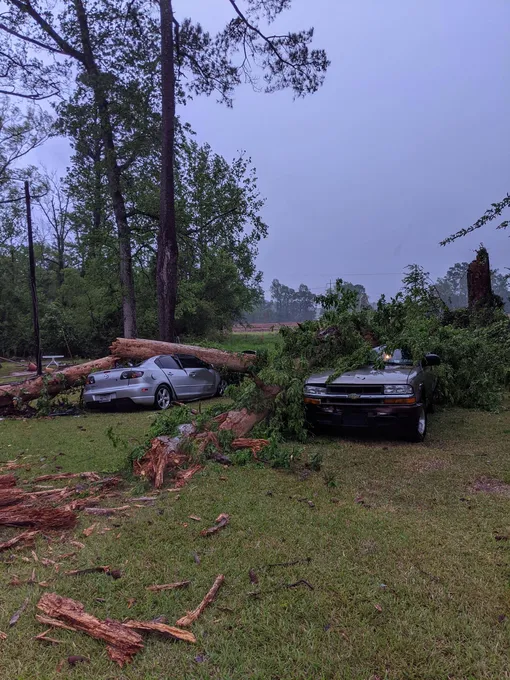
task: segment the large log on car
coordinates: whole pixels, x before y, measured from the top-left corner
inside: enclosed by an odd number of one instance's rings
[[[64,390],[80,383],[89,373],[113,368],[118,358],[113,355],[103,358],[81,364],[68,367],[54,372],[50,375],[42,376],[17,383],[0,385],[0,408],[13,406],[20,402],[29,402],[39,397],[44,390],[49,396],[53,396]]]
[[[152,340],[117,338],[110,347],[112,354],[123,359],[145,360],[157,355],[168,354],[192,354],[206,362],[218,368],[227,368],[233,371],[246,372],[254,365],[256,358],[255,354],[239,354],[211,348]]]

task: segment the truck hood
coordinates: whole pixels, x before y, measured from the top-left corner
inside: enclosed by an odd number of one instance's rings
[[[403,384],[408,382],[410,375],[414,370],[414,366],[402,366],[388,365],[382,370],[377,370],[372,366],[365,366],[353,371],[348,371],[339,376],[329,384],[338,385],[338,384],[357,385]],[[306,384],[325,385],[328,379],[334,372],[332,369],[324,372],[311,375],[306,381]]]

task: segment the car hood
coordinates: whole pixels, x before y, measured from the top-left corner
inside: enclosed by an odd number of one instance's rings
[[[395,384],[406,384],[414,367],[410,366],[400,366],[388,365],[382,370],[377,370],[372,366],[367,366],[351,371],[347,371],[329,383],[330,384],[366,385]],[[306,381],[307,384],[323,385],[327,383],[328,379],[334,372],[332,369],[324,372],[311,375]]]

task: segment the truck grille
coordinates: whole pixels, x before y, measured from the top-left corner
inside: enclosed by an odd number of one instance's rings
[[[372,395],[377,394],[384,394],[384,385],[335,385],[337,384],[327,386],[327,393],[333,395],[348,395],[353,394],[364,395],[368,394]]]

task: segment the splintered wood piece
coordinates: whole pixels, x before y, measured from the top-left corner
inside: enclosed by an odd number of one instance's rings
[[[253,439],[245,438],[239,437],[241,438],[234,439],[231,444],[231,448],[234,450],[245,449],[250,449],[256,459],[258,453],[264,448],[269,445],[269,440],[263,439]]]
[[[212,587],[197,608],[179,619],[176,623],[177,626],[187,627],[191,625],[194,621],[198,619],[208,605],[213,602],[216,597],[219,590],[225,579],[224,575],[220,574],[217,577]]]
[[[48,637],[47,636],[48,633],[51,632],[51,628],[45,631],[46,632],[41,633],[34,637],[34,639],[43,642],[48,642],[54,644],[59,644],[62,642],[61,641],[54,638]]]
[[[0,475],[0,488],[7,488],[16,486],[16,478],[14,475],[10,474],[4,474]]]
[[[0,507],[6,507],[18,504],[29,500],[29,497],[26,491],[17,487],[0,487]]]
[[[70,631],[75,632],[76,629],[56,619],[38,614],[36,614],[36,619],[44,625],[49,626],[56,628],[59,628]]]
[[[1,631],[0,632],[0,640],[6,640],[7,638],[7,634]]]
[[[78,541],[72,540],[71,539],[70,544],[79,549],[83,549],[85,546],[86,545]]]
[[[9,526],[31,526],[35,528],[43,530],[64,529],[70,529],[74,527],[78,518],[75,513],[56,507],[42,507],[24,506],[16,506],[0,509],[0,525]]]
[[[148,622],[133,620],[128,620],[124,625],[135,630],[145,632],[155,632],[167,637],[192,643],[196,643],[196,639],[194,635],[188,631],[179,628],[166,625],[166,624],[153,621]]]
[[[189,519],[191,519],[198,522],[202,521],[200,517],[196,515],[191,515],[190,514]]]
[[[32,531],[28,530],[19,534],[11,539],[0,544],[0,551],[8,549],[22,542],[30,543],[39,532],[36,530]]]
[[[92,637],[105,641],[108,645],[107,652],[112,659],[122,667],[125,663],[129,663],[137,652],[143,650],[143,643],[140,634],[117,621],[111,620],[101,620],[86,612],[82,603],[68,598],[62,597],[55,593],[45,593],[36,605],[46,616],[64,623],[73,630],[86,633]]]
[[[93,573],[110,573],[110,566],[96,566],[94,567],[88,568],[68,571],[64,572],[64,575],[72,576],[88,574]]]
[[[69,473],[49,474],[40,476],[31,481],[35,483],[46,481],[53,481],[69,479],[78,478],[84,479],[90,481],[98,481],[102,478],[96,472],[84,472],[82,473]]]
[[[188,587],[192,581],[186,581],[172,583],[159,585],[155,585],[149,586],[146,589],[153,592],[158,592],[160,591],[176,589]]]
[[[83,532],[82,532],[84,536],[89,537],[93,532],[97,526],[97,524],[94,524],[89,527],[83,530]]]
[[[118,512],[121,512],[130,509],[130,505],[119,506],[121,507],[111,508],[104,508],[86,507],[82,510],[88,514],[104,516],[110,516]]]
[[[222,529],[229,524],[230,520],[230,516],[226,513],[222,513],[215,519],[216,525],[207,529],[202,530],[200,533],[201,536],[208,536],[216,533]]]
[[[198,472],[204,468],[200,465],[196,465],[184,470],[178,470],[175,476],[175,488],[181,488]]]

